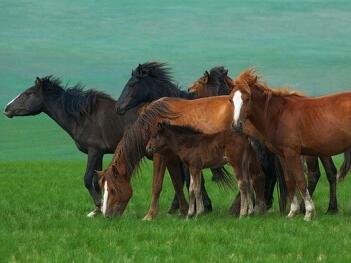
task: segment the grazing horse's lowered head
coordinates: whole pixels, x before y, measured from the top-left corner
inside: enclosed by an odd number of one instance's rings
[[[123,89],[121,94],[116,103],[116,109],[119,114],[124,114],[127,110],[144,103],[149,103],[163,97],[187,97],[188,93],[180,90],[173,80],[171,76],[170,70],[165,63],[153,62],[148,62],[138,65],[132,72],[130,78]]]
[[[99,184],[102,191],[103,200],[102,201],[101,211],[104,217],[114,217],[122,215],[131,197],[133,192],[128,177],[124,177],[120,175],[117,167],[112,163],[106,170],[98,172],[99,178]]]

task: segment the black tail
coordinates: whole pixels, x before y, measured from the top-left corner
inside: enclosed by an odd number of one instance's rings
[[[344,161],[340,169],[337,174],[337,177],[338,181],[342,181],[346,176],[350,170],[351,166],[351,149],[350,149],[344,153]]]
[[[218,184],[220,188],[234,190],[234,186],[235,184],[233,175],[223,166],[219,168],[212,168],[211,170],[213,177],[212,175],[212,180]]]
[[[261,142],[254,138],[250,138],[251,143],[265,175],[265,197],[267,209],[271,208],[273,204],[273,197],[274,189],[277,182],[278,189],[279,209],[281,213],[285,213],[286,209],[287,191],[282,167],[279,160],[277,156],[268,150],[266,146],[261,143]]]

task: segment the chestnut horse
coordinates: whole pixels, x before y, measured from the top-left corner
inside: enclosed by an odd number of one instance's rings
[[[300,157],[301,155],[330,156],[344,152],[351,147],[351,91],[322,97],[309,97],[285,90],[273,90],[259,81],[257,76],[253,70],[247,70],[232,82],[233,90],[231,94],[234,105],[233,120],[233,128],[237,130],[243,130],[246,134],[260,137],[271,150],[279,155],[283,166],[291,205],[288,217],[291,218],[299,212],[299,205],[296,193],[296,185],[300,192],[306,208],[304,220],[310,221],[315,211],[314,204],[308,190]]]
[[[199,131],[186,125],[184,126],[171,125],[166,122],[159,122],[157,128],[152,133],[146,148],[148,153],[152,154],[170,150],[189,166],[191,177],[189,192],[189,206],[188,217],[194,216],[195,212],[197,217],[203,213],[203,206],[200,188],[201,182],[201,178],[200,174],[202,169],[221,166],[229,162],[235,172],[241,199],[240,208],[240,216],[250,215],[253,211],[253,205],[251,197],[252,193],[250,179],[251,176],[256,193],[255,209],[258,213],[262,213],[266,211],[266,205],[264,197],[264,190],[265,178],[255,154],[246,136],[229,130],[212,135],[203,134]]]
[[[264,185],[259,185],[259,187],[264,187],[267,210],[271,208],[273,203],[273,194],[276,182],[278,181],[279,195],[279,205],[281,213],[285,212],[286,200],[286,187],[284,181],[282,169],[276,156],[272,153],[260,142],[254,138],[249,138],[250,141],[260,162],[263,171],[265,175]],[[225,95],[230,95],[231,83],[232,79],[228,75],[228,70],[222,66],[213,67],[210,71],[205,71],[204,75],[197,80],[188,88],[188,92],[192,94],[193,97],[198,98]],[[236,200],[231,209],[231,213],[236,213],[236,209],[240,200]]]
[[[227,95],[231,92],[232,84],[231,86],[232,79],[228,75],[228,70],[223,67],[214,67],[209,72],[205,71],[204,75],[194,82],[188,90],[194,97],[203,97],[223,95]],[[280,203],[281,211],[285,210],[286,202],[285,184],[282,180],[283,175],[280,173],[281,169],[279,161],[271,161],[278,158],[277,156],[267,150],[265,146],[257,145],[258,141],[253,139],[254,146],[261,148],[264,153],[259,156],[263,171],[266,175],[266,199],[268,208],[271,206],[274,187],[278,178],[280,192]],[[336,168],[331,157],[320,157],[322,163],[328,180],[330,189],[329,202],[327,213],[333,213],[337,212],[337,202],[336,187],[337,181]],[[311,196],[312,196],[321,175],[319,165],[318,158],[314,156],[306,156],[305,159],[307,167],[308,183],[308,189]],[[337,176],[342,180],[350,168],[351,162],[351,150],[345,152],[345,160]],[[304,212],[304,207],[303,202],[300,203],[301,209]]]
[[[163,98],[154,102],[147,106],[137,119],[126,131],[122,139],[116,149],[114,157],[108,168],[100,174],[105,207],[102,212],[106,216],[121,215],[123,212],[132,194],[130,182],[130,179],[134,171],[138,169],[141,160],[146,154],[146,146],[150,138],[151,131],[156,127],[159,122],[166,121],[174,125],[186,125],[190,124],[191,127],[200,131],[204,134],[214,134],[230,130],[232,121],[233,104],[230,95],[192,100],[186,100],[174,98]],[[182,186],[176,183],[175,188],[180,204],[181,210],[185,211],[187,205],[184,196]]]

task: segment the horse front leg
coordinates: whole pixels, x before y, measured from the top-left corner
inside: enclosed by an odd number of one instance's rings
[[[182,166],[181,162],[179,158],[173,155],[167,155],[166,162],[167,167],[171,178],[174,189],[176,193],[176,196],[179,203],[179,209],[181,214],[185,216],[187,214],[188,210],[188,204],[185,197],[183,190],[184,186],[184,181],[182,178],[182,173],[184,172]]]
[[[337,182],[337,170],[332,159],[332,157],[322,157],[320,158],[324,167],[329,184],[330,192],[329,204],[327,212],[332,214],[337,212],[338,211],[337,200],[336,188]]]
[[[311,196],[313,196],[313,194],[317,185],[321,175],[320,170],[319,164],[318,157],[314,156],[305,156],[305,160],[307,167],[307,174],[308,186],[308,190]],[[301,213],[305,213],[305,206],[303,200],[302,200],[300,204],[300,209]]]
[[[152,198],[149,210],[145,216],[144,216],[143,220],[150,220],[154,219],[157,215],[159,210],[159,197],[162,190],[163,181],[166,167],[166,164],[164,158],[159,154],[154,154],[153,157],[153,172],[152,193]]]
[[[88,213],[87,217],[93,217],[97,215],[99,213],[101,213],[101,198],[99,194],[100,190],[96,182],[97,175],[96,172],[97,169],[102,166],[102,159],[103,153],[94,149],[88,151],[88,159],[86,171],[84,178],[84,182],[85,186],[89,192],[93,200],[95,205],[95,209],[89,213]]]
[[[204,205],[203,200],[201,186],[203,185],[201,184],[203,177],[201,170],[202,169],[191,169],[191,175],[193,179],[194,185],[193,185],[195,197],[196,205],[196,215],[197,217],[204,213]]]
[[[300,210],[298,201],[296,193],[296,185],[295,180],[293,175],[288,168],[284,157],[279,156],[279,160],[283,171],[286,185],[287,192],[290,202],[290,210],[287,216],[287,218],[292,218],[299,213],[299,209]]]
[[[285,153],[285,159],[286,163],[287,171],[289,175],[293,175],[293,177],[304,201],[306,213],[305,211],[304,221],[310,221],[315,212],[315,209],[313,201],[309,193],[303,171],[303,166],[300,158],[300,154],[292,150]],[[295,203],[295,199],[293,199],[294,204]]]

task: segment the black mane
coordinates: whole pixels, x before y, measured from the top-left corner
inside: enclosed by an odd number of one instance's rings
[[[139,79],[147,76],[152,78],[157,83],[158,89],[153,91],[158,94],[155,94],[155,97],[159,98],[167,96],[167,97],[171,97],[190,98],[191,96],[189,93],[180,89],[179,85],[175,84],[172,76],[170,68],[168,67],[166,63],[154,62],[145,62],[147,63],[141,64],[134,70],[132,74]]]
[[[227,76],[228,70],[226,69],[222,66],[218,66],[213,68],[212,68],[209,73],[209,78],[208,85],[212,86],[213,87],[218,88],[218,95],[228,95],[230,92],[229,88],[226,83],[225,80],[225,78],[230,78]]]
[[[114,101],[111,96],[103,92],[92,89],[84,90],[84,86],[80,83],[77,84],[69,88],[65,87],[62,87],[62,83],[60,79],[56,77],[51,76],[47,76],[41,79],[43,94],[51,98],[60,100],[65,112],[70,115],[77,119],[82,116],[89,116],[92,112],[95,105],[96,105],[97,99],[105,99],[109,100]]]

